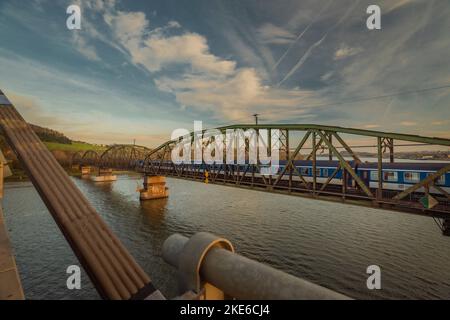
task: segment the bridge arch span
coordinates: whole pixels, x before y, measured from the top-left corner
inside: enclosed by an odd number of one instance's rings
[[[97,151],[93,150],[86,150],[81,157],[80,162],[81,165],[86,166],[98,166],[99,164],[99,155]]]
[[[145,159],[147,154],[152,150],[144,146],[125,144],[115,144],[117,145],[112,145],[102,152],[91,149],[84,152],[79,151],[72,155],[72,165],[78,165],[93,166],[106,168],[127,169],[135,169]]]
[[[112,145],[102,153],[99,158],[99,163],[102,167],[106,167],[122,169],[134,169],[134,168],[140,164],[138,163],[144,160],[146,156],[152,150],[144,146],[134,145]]]

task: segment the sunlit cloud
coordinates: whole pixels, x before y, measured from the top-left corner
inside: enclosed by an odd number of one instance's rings
[[[363,50],[362,48],[356,47],[350,47],[344,44],[342,45],[341,45],[339,49],[335,52],[334,56],[334,60],[338,60],[345,59],[345,58],[353,56],[362,52]]]
[[[270,23],[267,23],[258,28],[257,33],[260,41],[266,44],[272,44],[279,45],[292,43],[296,38],[294,34],[289,31],[278,26],[276,26]]]
[[[381,126],[377,124],[367,124],[363,126],[364,128],[369,129],[373,129],[378,128]]]
[[[417,122],[411,121],[402,121],[401,120],[400,125],[404,126],[408,126],[408,127],[412,126],[416,126],[417,124]]]

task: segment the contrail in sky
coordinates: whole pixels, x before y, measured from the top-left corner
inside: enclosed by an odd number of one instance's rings
[[[312,45],[304,54],[297,63],[288,73],[277,85],[277,87],[278,87],[293,75],[304,63],[309,57],[314,49],[317,47],[325,40],[329,33],[337,27],[346,19],[359,3],[359,1],[358,1],[351,7],[349,9],[341,19],[323,35],[321,39]]]
[[[279,87],[282,83],[292,76],[292,74],[296,72],[304,63],[309,57],[313,50],[323,42],[327,36],[328,35],[328,31],[322,38],[311,46],[304,54],[297,63],[285,77],[279,82],[277,86]]]
[[[297,37],[290,45],[286,51],[284,53],[278,60],[272,68],[272,71],[276,69],[292,48],[303,36],[309,29],[318,19],[321,15],[324,10],[328,8],[333,1],[334,0],[331,0],[328,4],[328,5],[322,8],[318,14],[306,27]]]

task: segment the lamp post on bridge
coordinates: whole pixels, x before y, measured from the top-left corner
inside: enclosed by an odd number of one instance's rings
[[[258,124],[258,116],[261,115],[256,113],[252,115],[255,117],[255,122],[257,126]]]

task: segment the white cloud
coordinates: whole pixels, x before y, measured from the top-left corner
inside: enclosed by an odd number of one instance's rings
[[[416,126],[417,124],[417,122],[411,121],[402,121],[399,123],[403,126]]]
[[[332,77],[334,73],[333,71],[330,71],[326,73],[321,76],[321,80],[323,81],[327,81],[328,80]]]
[[[188,105],[199,111],[213,111],[215,115],[221,118],[236,120],[241,120],[256,111],[263,113],[267,120],[280,120],[290,116],[302,115],[306,112],[300,108],[302,104],[309,105],[317,103],[317,97],[313,91],[302,90],[298,89],[288,90],[272,88],[262,84],[261,80],[254,69],[248,68],[242,68],[237,70],[235,75],[226,79],[213,79],[209,77],[201,77],[194,75],[188,75],[181,79],[162,78],[155,81],[157,86],[160,90],[172,93],[176,96],[177,101],[182,105]],[[279,108],[277,113],[273,113],[273,107]]]
[[[274,44],[279,45],[292,43],[296,38],[294,34],[280,27],[274,25],[270,23],[266,23],[260,27],[257,31],[258,37],[262,43],[269,44]]]
[[[247,117],[255,111],[268,110],[275,107],[287,107],[286,112],[302,114],[303,112],[296,107],[307,99],[311,99],[312,92],[298,89],[294,90],[274,89],[264,84],[261,75],[253,68],[238,68],[235,61],[227,60],[212,54],[206,38],[199,34],[187,31],[180,30],[181,26],[173,20],[166,26],[150,30],[150,23],[143,12],[120,12],[115,13],[109,12],[104,15],[105,21],[111,28],[117,39],[130,56],[132,62],[136,65],[143,66],[148,72],[158,75],[154,80],[159,90],[173,94],[183,110],[187,107],[203,112],[209,112],[217,118],[236,119]],[[273,26],[265,26],[266,35],[288,38],[292,36]],[[163,76],[159,74],[163,71],[170,71]],[[286,113],[281,112],[277,116],[281,117]]]
[[[116,4],[116,0],[74,0],[72,4],[78,5],[81,9],[82,18],[81,23],[81,30],[74,30],[72,33],[72,41],[76,50],[89,60],[95,61],[99,61],[101,60],[94,45],[95,41],[101,41],[120,51],[123,51],[115,43],[111,41],[104,35],[98,31],[96,26],[91,23],[91,18],[95,17],[98,14],[103,14],[106,12],[110,12],[114,10]]]
[[[384,6],[382,7],[385,7],[384,13],[388,13],[395,10],[400,8],[413,2],[413,0],[400,0],[398,1],[390,1]]]
[[[198,34],[189,32],[179,35],[166,36],[164,29],[157,29],[148,33],[149,22],[146,18],[145,14],[141,12],[119,12],[115,15],[109,14],[105,16],[105,20],[112,28],[116,36],[121,43],[128,51],[131,56],[133,62],[144,66],[151,72],[156,72],[172,65],[190,65],[194,72],[205,72],[214,73],[225,75],[231,74],[235,69],[235,62],[221,59],[210,53],[206,38]],[[179,28],[179,24],[171,20],[168,26]]]
[[[177,21],[171,20],[173,21],[169,21],[167,25],[169,26],[167,27],[174,28],[181,28],[181,26]]]
[[[370,129],[378,128],[381,126],[377,124],[367,124],[363,126],[365,127],[363,128]]]
[[[73,42],[77,51],[90,60],[95,61],[99,61],[100,59],[96,52],[95,47],[88,45],[86,39],[80,35],[78,31],[74,31],[73,36]]]
[[[438,121],[433,121],[431,124],[435,126],[442,126],[447,124],[450,123],[450,120],[436,120]]]
[[[116,2],[115,0],[75,0],[74,3],[82,8],[86,8],[93,11],[102,13],[103,12],[107,10],[111,10],[115,8]]]
[[[353,56],[362,52],[363,50],[362,48],[356,47],[350,47],[344,44],[335,52],[334,56],[334,60],[339,60],[347,58],[351,56]]]

